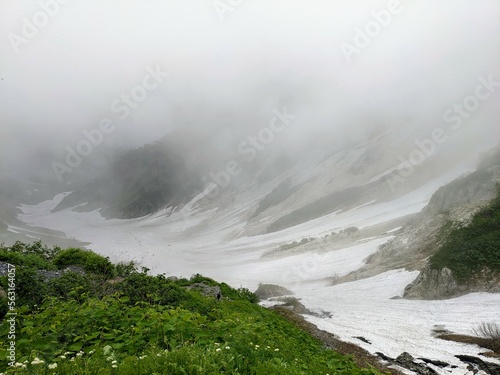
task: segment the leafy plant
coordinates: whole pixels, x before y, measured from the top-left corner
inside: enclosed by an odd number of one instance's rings
[[[83,267],[85,271],[99,274],[111,277],[115,276],[115,267],[109,260],[109,258],[101,256],[91,251],[74,248],[70,248],[60,252],[54,257],[53,262],[59,269],[72,265],[79,265]]]
[[[16,357],[13,363],[8,358],[10,323],[4,319],[0,324],[0,372],[7,374],[93,374],[97,375],[134,374],[205,374],[218,375],[223,373],[247,375],[281,374],[292,375],[318,374],[359,375],[379,375],[376,370],[358,368],[352,359],[326,349],[321,343],[275,312],[256,305],[257,296],[246,289],[235,289],[228,285],[197,274],[190,279],[170,280],[161,275],[153,276],[140,272],[131,264],[118,268],[96,254],[78,249],[66,249],[47,260],[51,265],[61,267],[77,264],[94,273],[65,272],[47,281],[37,268],[22,266],[16,268],[16,289],[18,293],[16,325]],[[186,288],[195,284],[220,288],[224,298],[220,300]],[[122,279],[111,285],[105,275],[120,274]],[[0,309],[5,309],[4,301],[0,301]],[[32,252],[20,256],[30,257]]]
[[[499,186],[496,198],[486,207],[475,214],[470,224],[466,226],[453,226],[450,223],[444,227],[442,232],[445,233],[445,241],[439,250],[431,259],[431,266],[436,269],[440,269],[446,267],[452,270],[456,278],[461,282],[467,282],[478,272],[484,269],[488,269],[494,272],[500,272],[500,188]]]

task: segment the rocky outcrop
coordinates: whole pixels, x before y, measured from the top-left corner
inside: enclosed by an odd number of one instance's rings
[[[473,356],[465,355],[457,355],[456,357],[462,361],[469,364],[468,370],[477,373],[478,371],[482,371],[487,374],[492,375],[500,375],[500,365],[493,363],[484,361],[479,358]]]
[[[54,271],[44,270],[37,270],[37,274],[41,276],[47,281],[58,278],[64,275],[65,273],[70,272],[76,273],[83,276],[86,274],[82,266],[73,265],[65,268],[61,270]],[[8,272],[8,262],[0,262],[0,276],[5,276]]]
[[[404,298],[413,299],[424,299],[428,300],[435,299],[444,299],[451,298],[470,293],[477,292],[488,292],[495,293],[500,292],[500,275],[492,272],[486,269],[479,273],[471,280],[466,283],[461,283],[456,280],[451,270],[447,268],[437,269],[432,269],[428,264],[415,280],[405,288],[404,294]]]
[[[314,312],[306,308],[297,298],[293,297],[276,297],[269,300],[270,301],[275,301],[279,303],[271,308],[281,308],[286,309],[298,314],[305,315],[309,315],[318,317],[323,318],[331,318],[332,316],[330,312],[325,311],[321,310],[321,313]]]
[[[215,286],[204,284],[206,283],[195,283],[185,288],[188,290],[194,290],[199,292],[200,293],[205,296],[211,296],[215,298],[221,298],[221,291],[220,287],[216,285]]]
[[[431,368],[424,364],[417,362],[413,356],[406,352],[404,352],[395,359],[394,363],[415,373],[421,375],[433,375],[438,373]]]
[[[291,291],[281,286],[272,284],[259,284],[258,288],[254,293],[261,299],[268,299],[272,297],[278,297],[288,295],[294,295],[294,292]]]

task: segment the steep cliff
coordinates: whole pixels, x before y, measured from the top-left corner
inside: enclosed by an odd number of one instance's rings
[[[481,292],[500,293],[500,274],[485,268],[465,283],[460,283],[449,268],[434,269],[428,264],[414,281],[405,288],[404,297],[410,299],[443,299],[455,297],[470,293]]]

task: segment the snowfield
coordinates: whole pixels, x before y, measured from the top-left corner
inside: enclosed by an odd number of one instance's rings
[[[96,211],[82,213],[67,209],[57,212],[51,212],[68,193],[60,194],[51,200],[35,205],[21,205],[19,219],[28,225],[63,231],[68,237],[91,243],[89,248],[116,261],[134,261],[139,265],[150,268],[151,272],[188,277],[195,273],[201,273],[237,287],[244,286],[254,291],[260,282],[278,284],[292,290],[306,307],[317,312],[328,311],[331,318],[305,317],[320,328],[338,335],[341,339],[354,343],[373,353],[380,352],[393,358],[406,351],[413,356],[445,361],[458,367],[454,369],[435,369],[440,374],[469,374],[466,365],[453,356],[459,354],[478,355],[483,349],[476,346],[444,341],[433,337],[432,329],[439,328],[470,335],[471,329],[482,322],[500,322],[500,294],[472,294],[446,301],[413,301],[394,298],[401,296],[406,285],[415,279],[418,271],[393,270],[368,279],[331,286],[326,279],[345,275],[360,268],[368,256],[376,252],[379,246],[391,239],[397,228],[342,249],[328,251],[311,249],[299,254],[282,252],[270,257],[263,254],[284,244],[307,237],[320,238],[333,231],[351,226],[367,227],[420,211],[427,203],[437,186],[436,181],[390,203],[367,202],[350,211],[334,213],[279,232],[249,237],[238,237],[245,225],[240,218],[242,212],[248,209],[248,203],[236,205],[224,212],[214,210],[181,215],[168,209],[144,218],[127,220],[106,220]],[[369,340],[371,345],[353,337],[361,336]]]

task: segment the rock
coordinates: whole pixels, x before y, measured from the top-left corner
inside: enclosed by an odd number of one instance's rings
[[[276,297],[288,295],[294,295],[294,292],[291,291],[285,288],[278,285],[270,284],[259,284],[259,285],[258,289],[254,292],[260,299],[268,299],[272,297]]]
[[[356,337],[352,337],[354,338],[364,342],[371,345],[372,343],[367,339],[361,336],[354,336]]]
[[[331,313],[322,310],[321,313],[317,313],[310,310],[305,307],[297,298],[293,297],[280,297],[276,298],[272,298],[269,300],[273,301],[282,302],[282,304],[276,305],[272,307],[283,308],[292,311],[298,314],[305,315],[309,315],[321,318],[330,318],[332,317]]]
[[[416,363],[415,358],[408,353],[404,352],[395,359],[393,359],[380,352],[375,352],[381,359],[390,363],[409,370],[417,374],[422,375],[432,375],[437,374],[433,369],[428,367],[426,364]],[[436,361],[426,360],[433,365],[433,362],[439,362],[441,361]],[[423,361],[427,363],[425,359],[420,359]]]
[[[122,277],[116,277],[108,280],[106,280],[106,283],[108,283],[112,285],[114,285],[122,282],[126,279]]]
[[[7,262],[0,262],[0,276],[4,276],[8,274],[8,272],[9,266]]]
[[[416,373],[420,375],[431,375],[438,374],[434,370],[423,364],[416,363],[414,358],[408,352],[404,352],[395,359],[394,363],[398,365]]]
[[[277,298],[276,301],[283,302],[283,304],[277,306],[281,307],[286,308],[298,314],[301,314],[314,315],[314,313],[305,307],[297,298],[291,297],[288,297],[284,298]]]
[[[477,373],[479,369],[487,374],[492,375],[500,375],[500,365],[494,364],[496,363],[486,362],[479,358],[473,356],[465,355],[456,355],[455,357],[459,359],[463,362],[468,363],[471,367],[473,372],[475,369]]]
[[[418,276],[415,280],[406,287],[404,293],[404,297],[410,299],[424,299],[445,298],[452,297],[457,287],[457,283],[452,274],[451,270],[447,268],[440,269],[432,269],[428,265]]]
[[[393,363],[395,360],[392,358],[387,356],[383,353],[379,352],[375,352],[375,354],[381,358],[382,360],[387,361]]]
[[[1,286],[0,288],[0,298],[7,298],[7,294],[3,288]]]
[[[495,293],[500,292],[500,275],[489,270],[485,269],[476,274],[475,278],[464,284],[459,284],[455,279],[451,270],[447,268],[437,269],[432,269],[428,264],[413,282],[406,287],[404,293],[404,298],[411,299],[423,299],[427,300],[434,299],[443,299],[450,298],[474,292],[486,292]]]
[[[207,296],[213,296],[214,298],[218,298],[218,295],[221,295],[221,291],[219,286],[212,286],[202,283],[196,283],[187,287],[186,289],[191,290],[195,290],[201,293],[202,295]]]
[[[443,361],[427,359],[428,358],[419,358],[419,359],[428,364],[431,364],[438,367],[444,368],[450,366],[450,364]]]
[[[404,352],[398,356],[395,360],[396,362],[403,363],[409,363],[413,364],[414,360],[414,357],[409,354],[410,353]]]
[[[74,266],[69,266],[67,267],[63,270],[59,271],[55,271],[39,270],[37,271],[39,275],[43,276],[46,282],[47,281],[55,279],[60,277],[64,274],[70,272],[76,273],[83,276],[86,274],[84,269],[80,266],[78,266],[72,265]]]
[[[167,281],[174,282],[178,281],[179,279],[178,277],[174,276],[169,276],[171,277],[167,277]]]

